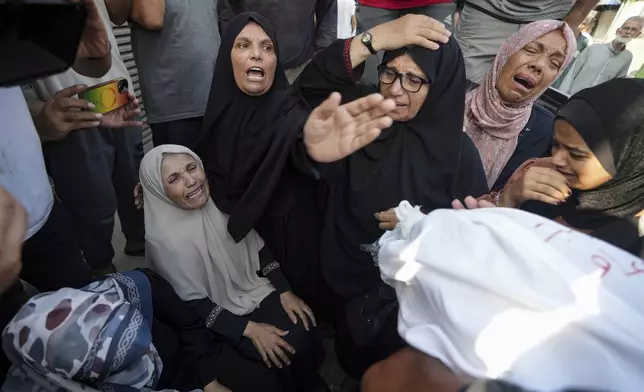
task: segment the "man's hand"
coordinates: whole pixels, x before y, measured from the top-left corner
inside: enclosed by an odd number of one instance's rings
[[[112,128],[135,127],[142,126],[142,122],[130,120],[136,117],[141,113],[139,101],[134,96],[131,92],[128,92],[129,103],[111,112],[104,114],[100,124],[100,126],[107,128]]]
[[[21,251],[27,228],[27,213],[21,204],[10,194],[0,187],[0,295],[17,279],[21,269]]]
[[[51,100],[45,102],[42,109],[35,119],[36,127],[42,141],[62,140],[71,132],[79,129],[99,127],[118,128],[132,126],[140,126],[142,122],[129,120],[140,113],[138,101],[128,92],[131,103],[104,115],[83,110],[93,109],[94,105],[89,101],[72,97],[84,91],[87,87],[83,85],[75,85],[59,91]]]
[[[41,111],[35,119],[36,127],[42,141],[62,140],[72,131],[84,128],[98,127],[104,115],[91,112],[83,111],[94,107],[94,105],[88,101],[72,97],[88,88],[83,85],[75,85],[58,92],[53,98],[45,103]]]
[[[373,94],[340,106],[341,98],[340,93],[334,93],[319,106],[313,110],[304,127],[304,142],[311,158],[319,162],[331,162],[339,160],[347,156],[370,143],[378,137],[382,130],[391,126],[393,121],[388,115],[395,107],[394,101],[389,99],[385,100],[381,94]]]

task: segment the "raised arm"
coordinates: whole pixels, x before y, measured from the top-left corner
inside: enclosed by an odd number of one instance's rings
[[[130,18],[131,20],[147,30],[160,30],[163,28],[165,15],[165,0],[132,0],[132,6]]]
[[[577,36],[580,33],[578,28],[585,19],[594,8],[598,4],[599,0],[577,0],[572,8],[565,17],[564,21],[568,23]]]
[[[319,105],[330,93],[355,84],[361,79],[363,69],[362,65],[368,57],[373,55],[363,40],[364,33],[346,40],[337,40],[326,49],[315,56],[311,62],[304,70],[294,85],[295,89],[306,102],[312,107]],[[379,25],[370,30],[371,44],[375,52],[383,50],[394,50],[411,45],[417,45],[433,49],[439,48],[437,42],[447,42],[451,34],[442,23],[423,15],[407,15],[395,20]]]
[[[120,26],[126,22],[130,16],[131,11],[132,7],[132,0],[105,0],[105,4],[112,22],[113,23]]]
[[[103,76],[110,70],[112,62],[111,51],[111,46],[108,35],[107,29],[110,28],[101,18],[100,13],[94,0],[73,0],[72,2],[85,4],[87,15],[84,28],[77,52],[76,59],[72,67],[77,73],[90,77],[99,78]]]
[[[319,52],[327,47],[337,39],[337,15],[338,11],[337,6],[337,0],[317,0],[315,13],[317,21],[316,34],[316,52]]]

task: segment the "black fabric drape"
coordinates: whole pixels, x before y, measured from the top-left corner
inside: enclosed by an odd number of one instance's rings
[[[602,165],[614,178],[594,190],[574,191],[569,201],[561,206],[561,216],[574,227],[593,230],[610,223],[619,218],[630,219],[644,209],[644,81],[639,79],[615,79],[592,88],[586,89],[574,95],[558,112],[557,117],[571,123],[597,157]]]
[[[404,199],[428,212],[437,208],[450,208],[451,200],[469,195],[478,196],[488,191],[480,158],[468,137],[463,132],[463,122],[465,95],[465,74],[463,57],[456,41],[452,39],[435,52],[417,47],[386,54],[385,62],[406,53],[418,64],[431,81],[431,89],[417,116],[408,122],[395,124],[371,144],[339,162],[319,166],[331,193],[325,218],[324,238],[321,246],[322,270],[328,282],[337,293],[348,297],[360,295],[380,282],[379,272],[370,254],[360,250],[361,245],[374,243],[383,233],[373,214],[396,206]],[[346,41],[338,41],[314,58],[295,84],[298,94],[313,108],[332,91],[340,89],[344,102],[363,96],[369,92],[356,85],[361,68],[354,69],[350,74],[346,67]]]

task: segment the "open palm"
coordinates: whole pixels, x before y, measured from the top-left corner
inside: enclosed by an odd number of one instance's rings
[[[381,94],[373,94],[340,106],[341,98],[340,93],[334,93],[313,111],[304,126],[304,140],[309,156],[316,161],[324,163],[340,160],[370,143],[378,137],[383,129],[389,127],[392,123],[392,119],[388,115],[395,107],[395,103],[391,100],[385,100]]]

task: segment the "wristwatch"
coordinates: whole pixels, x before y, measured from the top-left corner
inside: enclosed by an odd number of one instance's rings
[[[365,45],[370,52],[370,53],[375,55],[378,52],[373,48],[372,41],[372,35],[367,31],[368,32],[364,32],[361,38],[361,42]]]

